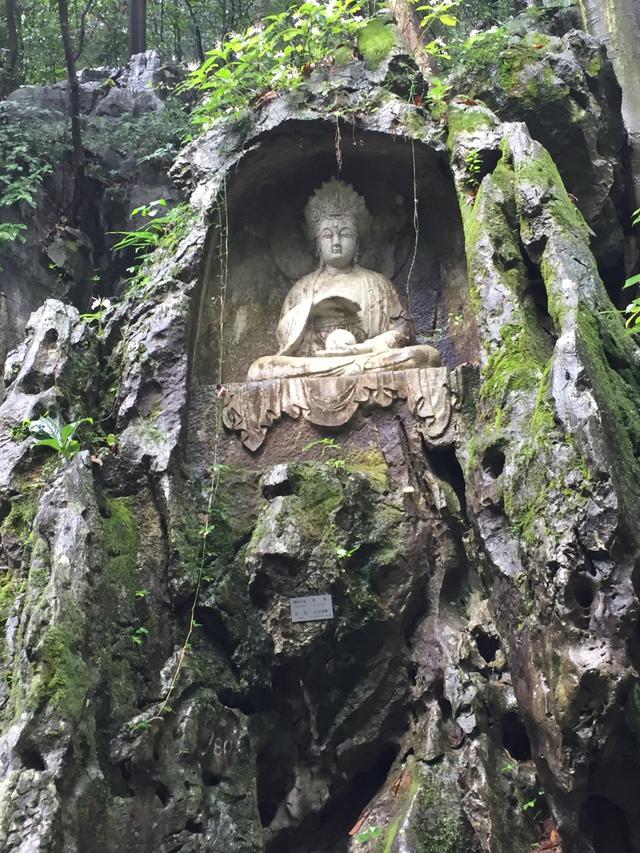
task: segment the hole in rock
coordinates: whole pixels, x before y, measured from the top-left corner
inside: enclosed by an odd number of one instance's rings
[[[268,605],[271,585],[271,581],[266,572],[260,571],[255,576],[249,587],[249,597],[257,609],[266,609]]]
[[[207,787],[214,787],[220,784],[222,780],[222,777],[218,775],[205,770],[202,774],[203,784]]]
[[[399,747],[396,743],[384,745],[379,752],[374,764],[368,769],[355,774],[351,780],[347,791],[333,800],[321,816],[321,825],[341,834],[346,834],[358,818],[362,810],[384,784],[391,768],[399,752]]]
[[[572,88],[569,93],[569,96],[578,104],[580,108],[587,111],[590,107],[589,99],[585,93]]]
[[[293,768],[295,763],[296,749],[290,738],[290,733],[283,729],[276,731],[271,739],[258,754],[256,762],[256,783],[259,815],[262,826],[269,826],[276,814],[281,803],[294,783],[294,775]]]
[[[126,769],[123,763],[109,769],[109,781],[110,789],[115,796],[122,798],[130,798],[134,796],[134,790],[130,780],[130,774]]]
[[[26,394],[39,394],[52,387],[55,383],[55,376],[51,374],[44,374],[32,369],[23,378],[20,383],[20,389]]]
[[[264,571],[272,575],[287,576],[294,576],[298,574],[302,566],[302,562],[296,558],[286,554],[272,555],[263,555],[262,564]]]
[[[591,796],[586,800],[581,809],[580,818],[580,825],[583,832],[590,836],[595,853],[633,853],[633,849],[630,844],[628,827],[624,812],[617,806],[604,797],[600,796]]]
[[[486,662],[490,663],[494,661],[496,653],[500,647],[500,643],[499,639],[489,634],[481,628],[477,628],[474,632],[474,636],[478,650],[480,654]]]
[[[452,715],[452,706],[448,699],[444,697],[440,697],[437,699],[443,721],[447,721],[451,719]]]
[[[560,565],[557,561],[553,560],[549,560],[547,564],[547,573],[549,578],[551,579],[555,578],[560,567]]]
[[[477,172],[475,165],[472,176],[473,180],[473,184],[476,188],[480,184],[485,176],[494,172],[500,159],[500,154],[496,151],[489,148],[482,148],[476,152],[477,159],[474,161],[477,165]]]
[[[195,834],[203,834],[203,822],[192,818],[191,818],[186,821],[185,828],[188,832]]]
[[[481,464],[483,468],[492,478],[496,479],[502,474],[505,463],[505,455],[501,448],[497,445],[491,445],[484,451]]]
[[[580,680],[580,684],[579,689],[575,696],[573,706],[575,709],[574,713],[579,714],[583,721],[587,722],[593,719],[595,715],[601,713],[604,706],[607,701],[608,693],[608,686],[606,677],[598,672],[586,672]]]
[[[293,494],[293,488],[290,479],[284,479],[278,482],[265,483],[263,486],[263,496],[269,500],[279,496],[285,496]]]
[[[579,606],[584,609],[590,608],[594,598],[595,592],[595,586],[593,580],[587,575],[580,574],[571,579],[569,586],[572,597]]]
[[[256,704],[250,697],[244,696],[236,692],[229,688],[223,688],[218,691],[217,696],[218,700],[226,707],[240,710],[244,714],[248,716],[256,712]]]
[[[10,514],[12,507],[13,503],[11,498],[9,498],[0,504],[0,522],[4,521],[6,517]],[[15,496],[14,492],[11,497]]]
[[[167,805],[171,798],[171,794],[167,786],[161,782],[156,785],[155,793],[158,798],[164,807]]]
[[[198,608],[197,615],[197,621],[202,624],[202,629],[209,639],[217,646],[223,649],[228,655],[233,652],[235,645],[223,620],[218,612],[209,608],[204,607]]]
[[[531,748],[529,739],[523,721],[517,713],[513,712],[508,712],[502,718],[502,734],[503,746],[515,761],[525,762],[531,760]]]
[[[58,341],[59,337],[58,331],[55,329],[48,329],[43,337],[43,344],[50,345],[55,343]]]
[[[547,290],[541,272],[540,268],[531,258],[524,244],[520,240],[520,247],[527,274],[528,284],[528,293],[533,303],[540,324],[547,333],[553,334],[554,330],[554,325],[549,313]]]
[[[275,834],[265,847],[265,853],[346,853],[349,843],[348,832],[361,814],[362,810],[386,781],[391,767],[398,754],[399,748],[394,744],[387,744],[381,748],[372,765],[352,777],[347,786],[333,789],[331,801],[320,814],[309,815],[299,826],[287,828]]]
[[[148,417],[155,413],[160,402],[162,393],[162,389],[160,383],[154,379],[144,383],[138,397],[137,406],[137,410],[142,417]]]
[[[458,558],[456,561],[449,564],[445,573],[440,592],[440,596],[441,602],[446,602],[454,606],[463,605],[470,588],[471,579],[471,575],[474,570],[469,564],[466,559],[459,541],[456,541],[456,547]]]
[[[594,564],[592,559],[587,555],[585,558],[585,565],[589,574],[594,578],[596,578],[598,574],[597,568]]]
[[[43,771],[47,768],[45,762],[41,754],[34,747],[25,747],[20,753],[21,760],[25,768],[39,771]]]
[[[415,73],[415,66],[410,66],[405,56],[395,56],[390,60],[388,68],[388,87],[390,91],[405,100],[412,99],[418,97],[425,98],[427,90],[423,79],[420,75]]]
[[[426,452],[427,459],[434,474],[440,479],[448,483],[453,489],[460,503],[462,512],[466,514],[466,497],[464,477],[462,469],[453,449],[447,447],[435,449],[430,447]]]

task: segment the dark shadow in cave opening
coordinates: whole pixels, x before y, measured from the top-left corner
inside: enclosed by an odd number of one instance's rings
[[[441,480],[449,484],[453,490],[460,503],[462,515],[466,517],[466,491],[463,471],[452,447],[444,447],[440,448],[429,448],[425,451],[429,466],[435,475]]]
[[[530,741],[523,722],[519,715],[515,712],[508,712],[502,718],[502,733],[503,745],[508,752],[516,761],[523,762],[531,760],[532,755]]]
[[[635,853],[630,843],[627,823],[624,812],[617,806],[603,796],[594,795],[588,798],[582,806],[580,814],[580,824],[582,831],[590,837],[595,853]]]
[[[501,647],[500,639],[479,627],[477,627],[473,633],[479,653],[487,663],[491,663],[495,660],[496,654]]]
[[[386,781],[389,771],[399,752],[399,746],[395,743],[388,743],[381,747],[372,766],[354,775],[346,788],[333,792],[333,796],[326,808],[318,815],[312,815],[299,826],[287,831],[282,832],[266,844],[264,853],[346,853],[349,841],[348,832],[356,822],[363,809],[371,800]]]

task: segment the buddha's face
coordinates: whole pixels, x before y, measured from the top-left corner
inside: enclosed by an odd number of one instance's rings
[[[347,220],[327,220],[322,222],[318,240],[319,253],[322,261],[325,265],[338,269],[345,269],[353,264],[357,248],[357,233],[352,223]]]

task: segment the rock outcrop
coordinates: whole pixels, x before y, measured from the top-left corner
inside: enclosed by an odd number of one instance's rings
[[[365,851],[524,853],[534,846],[559,853],[618,853],[640,849],[634,781],[638,778],[638,472],[640,373],[637,350],[607,296],[599,271],[619,270],[625,171],[618,157],[622,131],[611,70],[601,46],[578,31],[534,37],[515,28],[495,54],[499,77],[476,58],[456,70],[446,126],[407,95],[411,67],[396,50],[372,72],[360,63],[320,69],[297,91],[269,100],[245,117],[225,119],[182,151],[172,173],[190,204],[179,236],[160,248],[133,289],[95,325],[52,299],[33,316],[27,341],[7,359],[7,393],[0,415],[5,430],[47,412],[67,420],[91,414],[97,425],[73,459],[57,458],[18,430],[2,446],[0,625],[4,630],[0,700],[0,839],[8,853],[203,851],[326,853]],[[375,226],[366,265],[391,277],[412,312],[418,341],[438,344],[445,364],[465,377],[452,446],[431,445],[403,402],[362,409],[341,432],[325,432],[302,419],[282,418],[254,455],[221,425],[226,383],[237,382],[273,333],[283,293],[313,262],[295,215],[311,189],[336,170],[336,145],[343,176],[364,191]],[[291,597],[331,594],[334,618],[300,623],[290,620]],[[598,192],[578,194],[562,128],[572,132]],[[529,45],[525,63],[513,69],[514,39]]]
[[[174,204],[180,196],[166,174],[187,121],[179,101],[169,95],[185,74],[183,68],[162,65],[154,52],[134,56],[124,69],[89,69],[79,73],[79,81],[87,177],[79,228],[60,220],[60,211],[68,209],[72,184],[69,171],[67,119],[68,97],[66,81],[52,86],[24,86],[13,92],[0,108],[0,126],[6,139],[13,139],[23,150],[13,167],[23,176],[22,199],[2,212],[2,219],[26,226],[19,240],[1,244],[0,257],[2,288],[0,295],[0,360],[21,342],[29,316],[49,298],[73,301],[81,311],[88,311],[93,290],[110,296],[124,277],[131,258],[127,255],[114,256],[110,249],[118,239],[117,233],[131,228],[130,210],[161,197]],[[24,280],[28,270],[28,288]]]

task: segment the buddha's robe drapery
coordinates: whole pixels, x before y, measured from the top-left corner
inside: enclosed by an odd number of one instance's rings
[[[300,279],[292,288],[285,299],[276,333],[279,355],[293,356],[312,355],[324,347],[318,346],[314,338],[314,312],[322,303],[334,300],[345,304],[344,321],[335,328],[349,328],[359,342],[373,338],[397,326],[408,344],[409,328],[398,297],[390,281],[383,275],[356,265],[347,272],[330,273],[325,270],[318,270]],[[346,307],[348,303],[352,306],[352,319]]]

